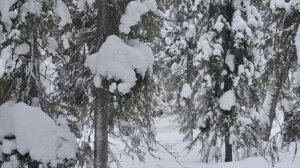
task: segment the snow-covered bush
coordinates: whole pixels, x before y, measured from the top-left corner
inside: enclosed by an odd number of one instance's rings
[[[1,167],[10,168],[24,167],[27,164],[23,157],[29,157],[31,161],[39,165],[51,167],[56,167],[59,165],[63,165],[67,163],[66,161],[70,161],[76,159],[77,142],[73,134],[70,130],[66,121],[61,119],[56,121],[56,122],[38,107],[31,107],[21,102],[17,103],[10,101],[0,106],[0,164],[3,163]],[[11,165],[10,167],[6,165]]]

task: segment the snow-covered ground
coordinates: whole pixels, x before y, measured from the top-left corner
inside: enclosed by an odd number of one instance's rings
[[[200,156],[197,151],[197,148],[189,153],[186,151],[184,149],[187,144],[186,142],[182,142],[182,135],[179,134],[176,125],[172,124],[171,118],[164,118],[156,121],[157,133],[157,139],[163,144],[175,144],[174,148],[179,156],[178,160],[180,164],[176,162],[176,161],[172,156],[162,149],[159,153],[160,160],[147,155],[145,162],[139,162],[137,158],[127,157],[122,155],[118,158],[123,168],[183,168],[181,167],[188,168],[243,168],[271,168],[272,166],[262,157],[254,157],[248,158],[237,162],[223,163],[208,163],[208,164],[200,162]],[[275,168],[300,168],[300,153],[298,152],[293,162],[294,152],[294,148],[288,153],[280,153],[280,161],[275,166]],[[113,168],[117,167],[114,164]]]

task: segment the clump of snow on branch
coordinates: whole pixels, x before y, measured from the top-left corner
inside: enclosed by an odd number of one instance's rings
[[[12,26],[12,19],[15,19],[17,15],[12,11],[10,11],[10,8],[18,1],[16,0],[0,0],[0,4],[1,4],[0,8],[1,18],[1,22],[3,22],[4,23],[7,30],[10,31]],[[43,6],[42,3],[45,0],[28,0],[24,3],[23,3],[20,9],[19,13],[21,17],[21,19],[24,23],[26,20],[26,16],[30,13],[35,15],[39,17],[42,11]],[[72,23],[71,15],[65,3],[61,0],[52,0],[55,4],[54,11],[55,15],[59,17],[60,21],[58,25],[63,28],[66,24],[68,24]]]
[[[69,49],[70,48],[70,44],[69,41],[68,36],[64,34],[64,35],[61,36],[61,41],[62,39],[64,49]]]
[[[18,45],[15,49],[15,51],[14,51],[16,55],[25,55],[29,53],[30,51],[30,46],[26,43],[25,43]]]
[[[193,91],[192,92],[191,86],[187,83],[185,83],[182,88],[181,95],[182,98],[189,98],[191,95]]]
[[[29,13],[33,14],[39,17],[41,13],[42,9],[43,6],[41,1],[37,0],[29,0],[27,1],[21,6],[20,11],[21,20],[24,22],[26,21],[26,17],[28,14]]]
[[[16,54],[13,54],[13,48],[16,46],[12,45],[10,45],[2,49],[0,56],[0,76],[1,78],[4,73],[9,73],[14,71],[16,69],[20,67],[22,63],[21,61]],[[18,51],[21,52],[26,52],[26,51],[22,49]]]
[[[236,97],[234,92],[233,90],[229,90],[223,94],[219,100],[220,108],[224,110],[229,110],[227,111],[231,110],[231,108],[235,105],[236,101]]]
[[[217,20],[217,21],[213,27],[213,29],[214,29],[218,32],[220,33],[223,29],[225,25],[224,26],[223,20],[225,20],[225,18],[221,15],[220,15]]]
[[[129,34],[130,30],[131,30],[130,27],[136,25],[141,20],[141,16],[149,11],[156,11],[157,9],[157,5],[155,0],[145,0],[141,2],[140,0],[135,0],[137,1],[130,1],[127,6],[126,9],[125,14],[122,15],[120,20],[121,24],[119,25],[119,29],[121,33]]]
[[[100,87],[101,81],[99,81],[97,74],[108,79],[113,79],[120,82],[117,87],[118,91],[123,94],[130,92],[130,89],[135,85],[137,80],[136,73],[140,75],[143,79],[147,73],[152,73],[152,67],[154,60],[152,50],[144,44],[136,40],[131,40],[127,43],[115,35],[110,35],[102,45],[98,52],[88,56],[85,63],[94,74],[96,74],[94,81],[96,87]]]
[[[274,11],[279,10],[286,10],[288,12],[292,12],[290,11],[295,10],[299,12],[300,10],[300,0],[291,0],[287,2],[285,1],[287,0],[271,0],[270,4],[270,8]]]
[[[48,37],[47,41],[48,45],[47,43],[47,48],[51,53],[56,54],[57,52],[56,51],[58,48],[58,44],[56,40],[54,40],[56,39],[52,37]]]
[[[235,67],[234,62],[235,55],[231,54],[227,54],[225,60],[225,62],[229,68],[231,72],[233,72]]]
[[[32,107],[27,105],[23,103],[17,103],[10,101],[0,106],[0,145],[1,153],[12,154],[12,150],[16,150],[22,155],[29,154],[32,159],[39,162],[44,163],[49,163],[54,161],[57,163],[61,163],[65,159],[75,159],[76,157],[77,144],[76,139],[70,130],[66,123],[59,126],[44,112],[38,107]],[[5,137],[12,136],[16,138],[10,140]]]
[[[255,7],[250,5],[250,1],[248,0],[235,0],[233,6],[237,9],[234,14],[232,24],[232,29],[235,33],[236,31],[235,39],[241,39],[245,38],[245,36],[253,38],[254,35],[251,29],[252,28],[256,29],[263,26],[263,22],[261,16],[258,11]],[[246,12],[247,18],[246,20],[243,19],[242,14],[245,14]]]
[[[56,2],[55,11],[56,15],[60,18],[59,26],[62,27],[63,27],[67,24],[68,24],[72,23],[71,14],[70,14],[68,9],[65,3],[61,0],[57,0]]]
[[[12,23],[10,15],[10,11],[9,11],[12,5],[18,1],[16,0],[0,0],[0,4],[1,20],[5,25],[7,30],[10,30],[12,25]]]

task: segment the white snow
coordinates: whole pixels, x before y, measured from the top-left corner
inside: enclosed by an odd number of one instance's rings
[[[3,163],[1,167],[2,168],[19,168],[20,167],[19,162],[16,156],[15,155],[11,155],[13,156],[10,156],[10,161],[6,162]]]
[[[3,27],[4,26],[0,25],[0,45],[2,43],[4,39]]]
[[[69,39],[68,41],[68,36],[64,34],[64,35],[61,36],[61,40],[63,41],[63,45],[64,49],[69,49],[70,48]]]
[[[235,90],[229,90],[223,94],[219,100],[220,106],[221,109],[226,110],[231,110],[232,106],[234,106],[236,101],[236,97],[234,91]]]
[[[58,48],[58,44],[56,40],[54,40],[56,39],[52,37],[48,37],[47,41],[48,45],[47,43],[47,48],[51,53],[56,54],[57,52],[56,51]]]
[[[293,103],[289,101],[285,98],[282,100],[281,101],[282,106],[286,112],[290,112],[291,111],[293,106],[292,104]]]
[[[299,66],[295,72],[294,72],[293,76],[296,84],[299,85],[300,83],[300,68]],[[0,73],[1,74],[1,71]],[[2,75],[0,75],[0,76],[1,76]]]
[[[213,35],[212,33],[207,33],[201,36],[199,41],[197,45],[197,50],[200,51],[198,55],[197,55],[195,59],[199,61],[205,60],[208,61],[212,55],[214,51],[211,45],[210,44],[211,39],[212,41]]]
[[[234,70],[234,61],[235,55],[231,54],[227,54],[225,60],[226,65],[228,66],[231,72],[235,71]]]
[[[273,97],[272,96],[270,92],[268,91],[266,94],[263,104],[262,109],[263,107],[263,112],[267,117],[270,113],[271,105]],[[270,124],[269,121],[266,123]]]
[[[56,5],[54,10],[56,15],[60,18],[59,26],[62,28],[63,27],[67,24],[68,24],[72,23],[71,14],[69,12],[68,8],[65,3],[61,0],[54,0],[55,3],[56,1]]]
[[[17,56],[13,55],[13,50],[14,46],[12,45],[10,45],[2,49],[0,57],[0,78],[6,72],[8,73],[13,71],[13,70],[18,68],[20,67],[22,62],[21,61]]]
[[[214,29],[218,32],[220,33],[222,31],[224,27],[224,23],[222,21],[224,18],[222,15],[218,17],[217,21],[213,27],[213,29]]]
[[[131,40],[127,44],[117,36],[111,34],[102,45],[98,52],[91,55],[87,57],[85,65],[88,66],[92,73],[100,75],[108,79],[112,79],[112,78],[116,81],[120,80],[121,83],[119,83],[117,88],[120,93],[125,94],[129,92],[131,88],[135,85],[137,79],[136,77],[136,73],[145,78],[146,73],[152,73],[152,67],[154,59],[151,49],[142,43],[135,40]]]
[[[143,5],[147,6],[149,10],[153,11],[153,12],[157,11],[157,5],[156,0],[145,0],[141,3],[143,3]]]
[[[33,160],[40,161],[44,163],[48,163],[52,160],[61,160],[66,159],[75,158],[77,148],[77,144],[76,139],[68,127],[56,125],[54,121],[48,116],[38,107],[32,107],[25,104],[21,102],[17,103],[10,101],[0,106],[0,140],[4,145],[2,148],[2,152],[8,153],[15,148],[20,154],[24,155],[28,153]],[[11,135],[15,136],[14,141],[5,139],[6,136],[11,136]]]
[[[16,144],[15,140],[8,140],[4,139],[2,143],[2,153],[7,154],[11,154],[12,151],[16,149]]]
[[[299,12],[300,10],[300,1],[298,0],[288,0],[290,1],[282,0],[271,0],[270,4],[270,8],[274,11],[279,10],[286,10],[288,12],[292,12],[294,10]]]
[[[12,24],[11,18],[9,16],[9,12],[10,8],[13,4],[17,2],[17,0],[0,0],[0,4],[1,4],[0,6],[1,20],[5,25],[6,29],[10,31]]]
[[[29,53],[30,51],[30,47],[27,43],[23,43],[23,44],[18,45],[15,49],[14,51],[16,55],[25,55]]]
[[[295,42],[297,55],[298,59],[297,60],[298,65],[300,65],[300,27],[299,25],[297,33],[295,37]]]
[[[102,84],[101,78],[97,75],[95,75],[93,79],[94,86],[97,88],[100,88],[101,86],[101,82]]]
[[[146,156],[145,162],[140,162],[135,155],[126,156],[124,155],[117,155],[119,160],[122,167],[127,168],[183,168],[181,167],[188,168],[252,168],[271,168],[272,166],[262,157],[250,157],[239,161],[215,163],[200,163],[201,154],[199,153],[200,145],[196,145],[194,149],[189,153],[185,148],[189,142],[183,142],[182,140],[184,135],[177,134],[179,133],[178,125],[174,123],[174,119],[169,117],[167,118],[155,119],[155,123],[157,135],[157,139],[161,144],[174,146],[172,151],[176,153],[178,157],[177,159],[182,165],[182,166],[178,164],[175,159],[171,156],[163,149],[159,147],[159,155],[160,159],[153,158],[149,155]],[[289,152],[284,152],[280,153],[280,163],[275,164],[274,168],[299,168],[300,162],[300,152],[297,153],[295,161],[293,161],[293,148],[291,147]],[[122,143],[114,139],[110,138],[110,142],[113,143],[116,148],[112,147],[114,151],[122,150],[124,146]],[[212,146],[211,151],[218,155],[221,152],[224,156],[224,151],[223,147],[219,148],[215,146]],[[117,165],[111,165],[112,168],[117,168]]]
[[[109,92],[114,93],[117,87],[117,85],[114,81],[109,87]]]
[[[136,0],[134,1],[130,1],[127,6],[125,12],[121,17],[119,28],[120,32],[123,33],[127,34],[131,31],[130,27],[136,25],[141,20],[141,16],[146,13],[150,10],[152,11],[156,11],[157,9],[157,5],[155,0],[146,0],[142,2],[140,0]]]
[[[241,10],[240,12],[239,10],[235,12],[234,15],[232,23],[232,30],[237,32],[241,32],[245,33],[248,37],[252,37],[253,35],[251,30],[248,26],[248,25],[245,21],[241,16]]]
[[[41,1],[37,0],[29,0],[24,3],[23,4],[20,9],[20,13],[19,13],[21,17],[21,19],[24,23],[26,21],[26,17],[28,14],[29,13],[33,14],[39,17],[41,15],[42,9],[43,6]]]
[[[209,89],[210,88],[212,87],[212,79],[211,75],[208,74],[204,76],[204,81],[205,79],[206,85]]]
[[[286,4],[285,0],[271,0],[270,5],[270,6],[272,10],[281,9],[286,9],[287,7],[287,2]]]
[[[193,91],[191,88],[190,84],[186,83],[185,83],[182,88],[181,93],[181,97],[184,98],[189,98],[191,95]]]
[[[86,2],[87,4],[86,0],[78,0],[78,6],[81,11],[82,9],[82,11],[86,9]]]
[[[187,27],[187,31],[185,33],[185,37],[188,38],[194,38],[196,35],[196,28],[194,24],[188,24]]]

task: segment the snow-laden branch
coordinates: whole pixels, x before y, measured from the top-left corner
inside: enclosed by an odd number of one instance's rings
[[[144,77],[147,73],[152,74],[152,66],[154,60],[152,50],[144,44],[136,40],[131,40],[126,43],[121,39],[114,35],[110,35],[106,40],[101,47],[98,52],[88,56],[85,63],[89,68],[95,75],[94,82],[95,87],[101,87],[101,80],[99,77],[99,75],[108,79],[114,79],[114,81],[118,81],[118,83],[113,83],[110,88],[110,91],[113,92],[117,89],[120,93],[124,94],[129,93],[131,88],[135,86],[137,80],[136,73]]]

